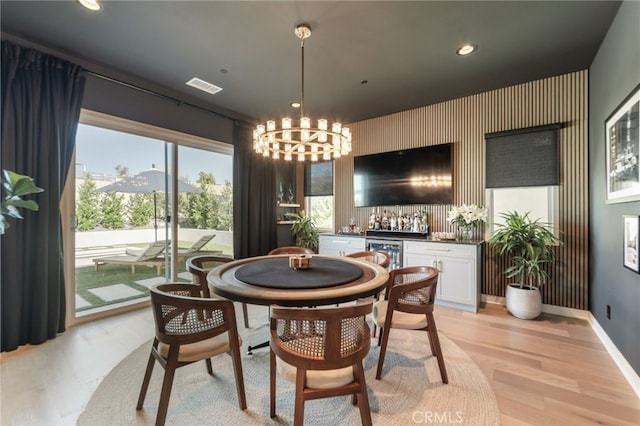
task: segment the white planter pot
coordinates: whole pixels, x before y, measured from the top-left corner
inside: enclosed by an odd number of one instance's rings
[[[533,319],[538,317],[542,311],[542,302],[540,290],[527,287],[520,288],[520,286],[516,284],[511,284],[507,286],[506,297],[506,303],[508,311],[517,318],[526,319]]]

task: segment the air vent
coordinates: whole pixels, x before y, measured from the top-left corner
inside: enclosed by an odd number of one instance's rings
[[[211,94],[214,94],[222,90],[222,88],[208,82],[195,77],[185,83],[188,85]]]

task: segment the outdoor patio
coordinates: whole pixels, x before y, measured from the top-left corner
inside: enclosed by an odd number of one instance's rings
[[[148,297],[150,286],[166,281],[164,267],[159,276],[155,266],[137,266],[133,275],[129,264],[103,264],[96,270],[93,259],[123,255],[128,250],[141,250],[155,240],[153,229],[132,230],[76,232],[76,286],[75,305],[77,315],[86,315],[94,312],[137,302]],[[232,256],[232,232],[223,231],[180,229],[179,248],[187,248],[204,235],[211,234],[217,235],[202,248],[208,251],[220,251],[226,255]],[[192,277],[185,267],[185,261],[181,259],[178,265],[178,282],[192,282]],[[165,236],[164,228],[158,228],[158,236]]]

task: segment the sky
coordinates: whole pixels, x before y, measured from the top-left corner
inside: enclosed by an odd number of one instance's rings
[[[118,175],[114,168],[118,165],[128,167],[130,176],[151,168],[154,163],[157,169],[165,170],[164,151],[164,141],[86,125],[79,124],[76,139],[76,175],[81,176],[84,171],[92,173],[99,173],[114,176]],[[197,181],[199,171],[205,171],[214,175],[216,183],[222,184],[227,180],[232,182],[232,156],[186,147],[181,147],[178,154],[179,162],[179,176],[188,178],[192,183]]]

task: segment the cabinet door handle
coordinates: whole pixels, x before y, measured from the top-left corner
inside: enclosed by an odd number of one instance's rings
[[[450,249],[446,249],[428,248],[427,248],[422,249],[426,251],[441,252],[448,252],[452,250]]]
[[[442,268],[442,261],[438,260],[439,261],[433,260],[432,263],[432,267],[436,269],[440,272]]]

